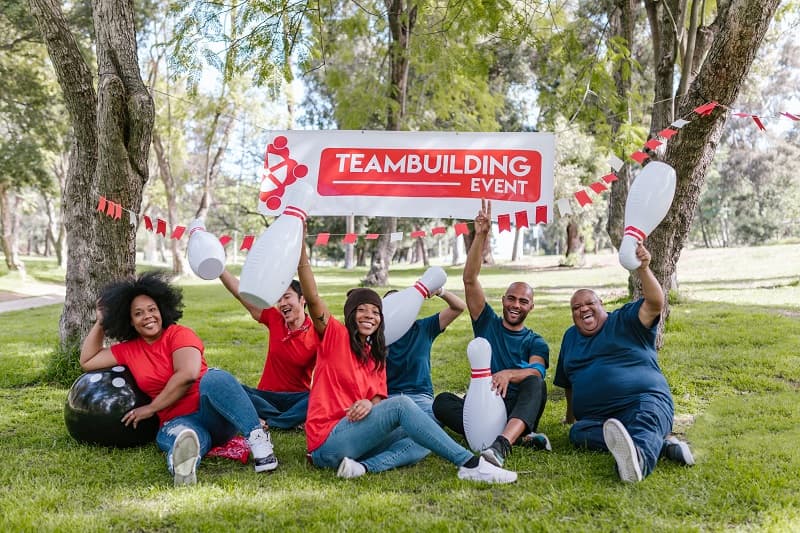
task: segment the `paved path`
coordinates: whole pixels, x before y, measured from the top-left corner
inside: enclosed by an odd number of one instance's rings
[[[5,290],[0,290],[0,313],[23,310],[47,305],[60,304],[64,303],[65,289],[62,285],[21,282],[19,286],[15,286],[13,291]]]

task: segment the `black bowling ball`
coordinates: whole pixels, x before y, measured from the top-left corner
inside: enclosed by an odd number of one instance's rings
[[[79,442],[124,448],[142,445],[154,441],[159,425],[157,415],[139,422],[135,430],[132,425],[126,426],[120,421],[125,413],[136,407],[150,403],[151,399],[139,389],[130,371],[125,366],[116,366],[112,368],[88,372],[80,376],[71,387],[66,400],[64,412],[65,423],[69,434]]]

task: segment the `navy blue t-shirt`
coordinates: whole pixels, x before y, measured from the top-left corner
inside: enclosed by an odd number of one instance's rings
[[[433,340],[442,332],[440,328],[439,313],[428,317],[416,320],[407,333],[388,347],[387,361],[386,366],[388,391],[389,395],[399,393],[412,394],[425,393],[433,396],[433,387],[431,379],[431,364],[430,357]]]
[[[521,368],[520,363],[527,365],[531,356],[540,356],[545,360],[545,368],[549,368],[549,346],[541,336],[526,327],[518,331],[513,331],[504,327],[502,323],[502,317],[498,315],[487,302],[477,320],[471,321],[475,337],[484,337],[492,347],[491,370],[493,374],[502,370]],[[517,385],[510,383],[508,389],[515,390]]]
[[[594,418],[606,418],[633,405],[646,395],[664,400],[672,407],[672,398],[668,384],[658,365],[655,345],[658,317],[650,328],[646,328],[639,319],[638,312],[644,300],[639,299],[609,314],[600,331],[592,336],[583,336],[575,326],[569,327],[563,337],[554,382],[559,387],[572,388],[572,406],[575,419]]]

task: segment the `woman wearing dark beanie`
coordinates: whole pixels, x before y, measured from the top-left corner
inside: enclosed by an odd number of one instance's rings
[[[349,290],[344,307],[344,325],[333,317],[319,294],[306,250],[303,245],[298,267],[298,276],[314,327],[320,338],[305,428],[309,457],[316,467],[337,468],[337,476],[344,478],[359,477],[368,471],[377,472],[415,463],[421,459],[414,442],[458,466],[458,478],[491,483],[510,483],[517,480],[516,473],[496,467],[456,443],[408,397],[400,396],[387,399],[386,368],[386,350],[381,297],[372,289],[360,288]]]

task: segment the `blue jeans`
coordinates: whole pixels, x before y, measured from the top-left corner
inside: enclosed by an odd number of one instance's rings
[[[167,454],[168,470],[173,473],[172,449],[177,435],[184,429],[193,429],[197,435],[200,445],[200,456],[197,463],[213,447],[225,443],[238,433],[242,433],[246,438],[250,432],[261,427],[257,414],[249,398],[242,388],[240,383],[229,373],[221,369],[210,368],[200,380],[199,388],[200,398],[198,412],[174,418],[165,423],[159,430],[156,437],[157,446]]]
[[[305,422],[307,414],[309,392],[284,392],[266,391],[242,385],[242,387],[250,398],[259,417],[267,422],[269,426],[281,429],[292,429]]]
[[[673,409],[665,402],[646,397],[639,400],[637,404],[624,410],[613,413],[603,419],[582,419],[575,422],[570,429],[569,437],[571,442],[576,446],[594,450],[608,451],[603,435],[602,426],[606,419],[615,418],[621,422],[628,432],[635,446],[641,454],[643,459],[642,470],[643,477],[649,475],[654,469],[665,444],[665,439],[672,429],[673,415]]]
[[[352,422],[345,418],[338,422],[322,445],[310,454],[314,465],[321,467],[336,468],[345,456],[357,460],[365,465],[368,471],[377,472],[418,462],[424,455],[420,457],[421,449],[430,450],[459,467],[473,457],[472,453],[453,441],[433,419],[428,416],[409,398],[401,395],[386,399],[374,405],[370,413],[360,421]]]

